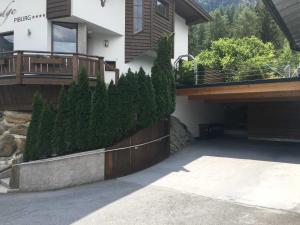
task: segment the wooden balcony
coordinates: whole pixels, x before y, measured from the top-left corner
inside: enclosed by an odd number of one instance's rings
[[[106,70],[115,72],[115,80],[117,81],[119,77],[119,69],[113,68],[105,62],[103,57],[93,56],[81,54],[72,54],[57,52],[26,51],[25,51],[16,51],[12,52],[0,53],[0,86],[7,85],[69,85],[72,81],[76,81],[78,78],[78,73],[81,68],[86,68],[90,80],[93,84],[97,76],[99,76],[104,80]]]
[[[0,111],[7,110],[24,111],[28,111],[32,110],[32,100],[34,93],[39,92],[49,103],[56,104],[61,86],[67,86],[78,79],[78,73],[80,69],[84,67],[87,70],[91,86],[95,85],[96,77],[99,75],[104,81],[105,77],[105,71],[115,72],[115,81],[118,81],[119,77],[119,70],[112,67],[104,61],[103,57],[92,56],[80,54],[71,54],[54,52],[20,51],[10,52],[0,53]]]

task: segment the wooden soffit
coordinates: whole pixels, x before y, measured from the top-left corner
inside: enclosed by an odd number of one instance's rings
[[[194,24],[199,23],[212,21],[213,20],[209,13],[200,6],[199,3],[195,2],[195,0],[175,0],[175,10],[177,14],[186,19],[188,25],[189,24]]]

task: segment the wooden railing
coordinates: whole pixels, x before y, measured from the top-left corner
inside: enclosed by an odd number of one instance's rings
[[[15,80],[15,83],[22,84],[24,79],[43,79],[44,81],[48,79],[56,80],[55,84],[59,84],[59,81],[64,81],[69,80],[69,82],[76,81],[78,78],[78,74],[81,68],[85,68],[90,79],[94,79],[98,76],[104,80],[105,78],[105,70],[108,69],[111,71],[115,72],[115,80],[117,81],[119,77],[119,70],[115,68],[112,68],[105,62],[103,57],[93,56],[81,54],[73,54],[58,52],[28,51],[15,51],[11,52],[0,53],[0,85],[2,80]]]

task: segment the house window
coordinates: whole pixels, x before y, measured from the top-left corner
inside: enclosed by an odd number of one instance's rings
[[[77,24],[69,23],[53,23],[53,27],[52,46],[52,50],[55,52],[60,52],[73,53],[77,52],[77,42],[78,26]]]
[[[2,52],[13,51],[14,49],[14,34],[12,33],[7,33],[3,34],[0,34],[0,52]]]
[[[167,2],[163,0],[156,0],[156,10],[158,14],[166,18],[169,18],[169,6]]]
[[[143,29],[143,0],[134,0],[134,4],[133,21],[134,33],[137,33],[142,31]]]

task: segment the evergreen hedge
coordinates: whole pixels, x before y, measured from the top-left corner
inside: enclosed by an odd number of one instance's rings
[[[92,97],[91,114],[89,128],[89,147],[91,148],[106,147],[107,143],[107,137],[108,125],[109,125],[107,120],[108,118],[108,98],[107,89],[105,83],[99,78],[101,77],[97,77],[96,86]]]
[[[108,111],[109,109],[108,116],[108,125],[109,123],[107,141],[108,145],[110,145],[121,138],[122,137],[121,128],[121,117],[120,119],[121,110],[120,95],[121,95],[117,85],[116,86],[112,80],[108,88]],[[123,76],[122,75],[120,78],[121,82],[123,78]]]
[[[52,143],[53,150],[55,155],[63,155],[67,153],[66,137],[65,139],[67,123],[66,122],[68,118],[68,117],[67,96],[64,87],[62,87],[60,92],[58,101],[57,114],[55,120],[53,136]]]
[[[67,95],[66,118],[67,118],[65,122],[66,124],[65,135],[66,151],[67,153],[71,153],[76,152],[77,148],[78,150],[76,139],[76,134],[77,122],[76,111],[77,101],[79,97],[76,83],[72,83],[69,88],[68,91]]]
[[[52,142],[53,132],[55,117],[55,113],[53,109],[49,104],[45,103],[43,105],[42,114],[41,112],[39,127],[37,137],[37,145],[36,149],[38,149],[39,153],[39,155],[37,155],[37,158],[32,159],[35,160],[43,158],[49,158],[53,155]]]
[[[151,75],[154,88],[156,93],[157,113],[157,119],[165,117],[173,113],[175,109],[176,99],[175,91],[176,91],[175,87],[175,83],[174,74],[171,61],[172,47],[173,39],[173,35],[169,35],[171,36],[166,36],[161,39],[158,44],[157,55],[152,68]]]
[[[39,158],[39,150],[36,145],[38,138],[38,133],[40,117],[42,112],[43,105],[43,101],[41,96],[37,93],[36,93],[33,98],[33,109],[31,122],[27,133],[26,144],[24,153],[23,158],[24,162],[26,162],[34,160]]]
[[[80,70],[79,79],[77,83],[72,83],[68,89],[67,94],[63,86],[60,92],[57,109],[56,113],[49,104],[43,102],[39,95],[35,95],[33,101],[33,110],[32,121],[28,131],[26,150],[24,156],[24,160],[28,161],[51,157],[55,155],[65,155],[93,149],[106,147],[122,139],[143,128],[150,126],[155,122],[169,115],[174,111],[175,105],[175,84],[171,62],[171,55],[172,37],[167,37],[160,40],[156,58],[152,71],[152,77],[146,75],[145,71],[141,67],[138,73],[134,73],[129,69],[127,73],[121,76],[117,84],[112,81],[107,89],[105,83],[98,78],[92,94],[89,84],[89,78],[85,69]]]
[[[142,129],[147,127],[154,123],[156,119],[156,114],[157,108],[155,98],[155,92],[151,81],[151,77],[147,76],[143,68],[140,68],[140,69],[137,75],[138,83],[138,91],[139,93],[138,98],[138,102],[137,119],[138,129]]]
[[[86,150],[89,145],[89,126],[91,107],[91,94],[87,72],[85,68],[81,69],[81,70],[79,74],[78,87],[78,96],[76,108],[76,117],[77,121],[76,132],[76,138],[78,150],[81,151]]]
[[[119,108],[117,117],[119,117],[120,123],[120,127],[121,137],[128,136],[131,132],[135,131],[136,126],[137,122],[137,112],[138,94],[138,84],[136,74],[132,73],[132,71],[128,69],[128,74],[127,72],[126,76],[122,75],[117,85],[117,87],[119,94]]]

